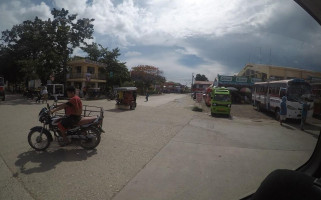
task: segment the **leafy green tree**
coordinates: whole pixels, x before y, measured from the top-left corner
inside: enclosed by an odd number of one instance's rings
[[[131,77],[134,82],[135,80],[136,87],[137,87],[143,90],[147,89],[152,85],[157,84],[162,85],[166,82],[166,78],[163,76],[163,72],[157,67],[146,65],[138,65],[140,66],[133,67],[131,71]]]
[[[120,54],[120,50],[117,48],[113,49],[109,52],[108,48],[104,48],[101,44],[93,43],[82,48],[82,50],[87,53],[88,56],[85,58],[107,64],[106,65],[106,69],[105,67],[103,73],[107,74],[106,75],[107,88],[111,88],[115,85],[119,85],[120,86],[125,82],[130,80],[130,76],[126,63],[118,61],[118,57],[122,54]]]
[[[53,35],[55,36],[54,41],[56,45],[56,49],[58,54],[62,55],[62,68],[57,71],[57,73],[63,73],[63,82],[66,83],[67,65],[69,55],[73,53],[73,49],[80,46],[82,44],[86,45],[85,39],[93,39],[92,35],[94,31],[92,21],[93,23],[94,19],[82,18],[84,19],[78,19],[77,22],[74,22],[78,16],[75,14],[68,15],[69,11],[64,9],[58,10],[54,8],[51,12],[54,18],[52,22],[52,27]]]
[[[208,79],[205,75],[197,74],[196,73],[195,81],[208,81]]]
[[[69,15],[68,10],[62,9],[61,10],[53,9],[51,13],[54,16],[52,21],[49,19],[44,21],[36,17],[33,21],[29,20],[15,26],[10,30],[3,31],[1,39],[3,44],[0,50],[0,61],[5,61],[10,64],[10,68],[14,69],[19,72],[15,81],[22,79],[27,82],[29,79],[40,78],[44,84],[51,74],[55,74],[57,82],[66,82],[66,75],[68,70],[67,66],[67,62],[70,54],[72,54],[74,48],[78,47],[82,44],[86,44],[85,39],[92,39],[93,29],[93,25],[91,24],[94,19],[89,19],[85,18],[76,20],[77,15]],[[5,69],[1,69],[0,71],[6,71]]]

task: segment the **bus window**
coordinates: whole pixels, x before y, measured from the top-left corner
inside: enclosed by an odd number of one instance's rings
[[[285,88],[280,88],[280,98],[283,98],[281,97],[286,96],[286,93],[287,89]]]

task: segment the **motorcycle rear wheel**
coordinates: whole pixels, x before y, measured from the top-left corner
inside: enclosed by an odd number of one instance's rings
[[[28,142],[31,147],[37,151],[42,151],[46,150],[49,146],[50,144],[50,140],[46,134],[42,133],[43,134],[37,130],[31,130],[28,135]]]
[[[85,133],[87,134],[85,135],[93,138],[81,139],[80,142],[80,146],[85,149],[87,150],[91,150],[95,148],[99,145],[101,138],[101,132],[94,128],[89,128],[91,129],[87,129]]]

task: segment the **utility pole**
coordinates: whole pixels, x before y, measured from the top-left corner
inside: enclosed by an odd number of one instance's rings
[[[193,86],[194,73],[192,73],[192,79],[191,90]]]

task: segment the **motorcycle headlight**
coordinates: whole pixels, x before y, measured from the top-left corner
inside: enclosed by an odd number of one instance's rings
[[[231,104],[226,105],[230,108],[231,106]]]
[[[216,106],[216,103],[211,104],[214,106]]]

